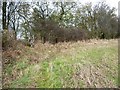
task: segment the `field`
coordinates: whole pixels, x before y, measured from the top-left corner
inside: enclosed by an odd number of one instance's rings
[[[19,47],[14,51],[7,53],[9,52],[5,52],[4,51],[3,56],[12,57],[12,63],[10,64],[5,64],[3,68],[3,87],[5,88],[9,87],[10,88],[58,88],[64,88],[68,87],[75,88],[94,88],[117,87],[118,83],[118,41],[117,39],[105,40],[98,40],[95,39],[87,41],[69,42],[58,43],[54,45],[52,44],[47,43],[43,44],[39,42],[38,41],[34,48],[31,48],[27,46],[19,45]]]

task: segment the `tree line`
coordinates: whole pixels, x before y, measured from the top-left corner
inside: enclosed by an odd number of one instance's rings
[[[2,34],[2,39],[3,47],[9,47],[5,44],[7,43],[11,43],[11,40],[17,40],[19,36],[19,38],[23,38],[26,43],[27,41],[29,45],[30,42],[37,42],[35,41],[40,40],[44,43],[46,42],[55,43],[67,41],[74,41],[91,39],[95,38],[100,39],[105,39],[118,38],[120,34],[118,30],[118,26],[119,22],[118,21],[118,17],[115,13],[116,9],[113,7],[111,7],[104,2],[100,2],[95,5],[92,5],[92,3],[87,3],[83,5],[83,4],[76,2],[47,2],[43,1],[35,2],[18,2],[20,1],[14,2],[10,2],[6,1],[1,3],[2,7],[2,29],[3,27]]]

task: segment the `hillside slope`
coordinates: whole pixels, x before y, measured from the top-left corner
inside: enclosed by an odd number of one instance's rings
[[[42,88],[44,87],[49,88],[53,88],[70,87],[75,88],[80,87],[78,88],[94,87],[92,88],[98,87],[96,88],[105,87],[117,87],[118,71],[118,45],[117,40],[92,40],[84,42],[80,41],[76,42],[68,42],[60,43],[53,45],[48,43],[42,44],[39,42],[36,44],[34,48],[32,48],[25,46],[19,46],[18,49],[19,53],[16,55],[17,50],[14,54],[15,54],[16,59],[14,60],[13,58],[13,63],[11,64],[7,64],[3,69],[3,87],[18,88],[22,88],[20,87],[27,88],[35,88],[33,87]]]

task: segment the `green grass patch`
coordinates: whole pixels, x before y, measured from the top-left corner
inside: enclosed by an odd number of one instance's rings
[[[21,87],[27,87],[25,86],[29,85],[31,79],[30,78],[29,74],[26,74],[24,75],[18,79],[14,80],[11,85],[10,88],[15,88],[18,87],[16,88]]]
[[[35,55],[38,56],[38,60],[43,60],[35,64],[29,64],[30,62],[29,58],[24,56],[14,65],[17,68],[15,69],[23,72],[23,75],[16,79],[11,82],[13,83],[9,86],[12,87],[26,87],[32,85],[30,84],[34,85],[39,88],[53,88],[72,87],[79,87],[83,88],[85,84],[86,81],[81,80],[79,73],[84,69],[84,67],[88,65],[88,68],[91,64],[92,65],[94,69],[93,71],[97,71],[95,67],[99,68],[101,71],[102,75],[107,77],[106,80],[110,80],[113,82],[112,84],[117,86],[118,81],[116,80],[118,79],[116,74],[118,69],[116,63],[117,65],[117,47],[111,44],[106,45],[108,46],[102,45],[98,45],[90,46],[90,47],[87,45],[81,47],[78,45],[76,45],[70,48],[65,49],[63,53],[56,50],[53,49],[55,48],[50,48],[51,52],[51,53],[46,49],[43,54],[45,53],[46,54],[42,56],[48,55],[48,57],[44,59],[45,58],[40,57],[39,59],[39,52],[41,53],[44,50],[40,51],[33,51],[35,49],[32,49],[28,48],[28,52],[27,50],[26,55],[35,57]],[[6,72],[10,74],[11,74],[13,68],[11,67],[13,66],[9,66],[5,69],[7,70]],[[86,71],[83,72],[84,74],[88,73],[87,71],[85,72]],[[85,68],[86,70],[90,70],[86,68]],[[98,82],[99,84],[101,83],[99,82]]]

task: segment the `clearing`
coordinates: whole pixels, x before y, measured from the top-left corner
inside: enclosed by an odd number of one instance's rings
[[[42,44],[39,42],[36,44],[34,48],[26,47],[28,46],[19,45],[19,46],[16,51],[10,52],[10,50],[8,55],[8,51],[3,53],[3,57],[5,55],[9,57],[11,56],[16,58],[12,58],[12,63],[10,64],[5,64],[3,68],[3,87],[8,88],[6,87],[13,88],[64,88],[68,87],[75,88],[87,88],[85,87],[93,88],[97,87],[98,88],[103,87],[101,88],[110,87],[117,87],[118,83],[118,41],[117,39],[105,40],[94,40],[96,39],[88,41],[68,42],[58,43],[54,45],[48,43]]]

